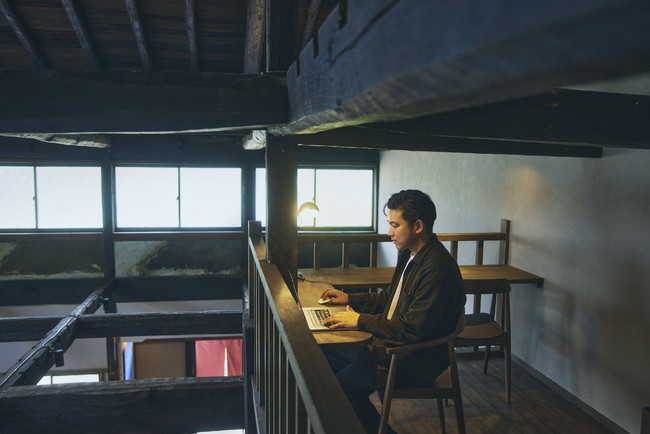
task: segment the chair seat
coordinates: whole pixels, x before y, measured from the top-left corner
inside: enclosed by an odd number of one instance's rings
[[[474,326],[467,326],[464,331],[460,334],[456,340],[456,346],[461,346],[463,339],[479,340],[487,340],[497,338],[503,336],[503,331],[499,325],[495,322],[491,322],[486,324]]]
[[[447,369],[436,379],[435,383],[432,382],[430,387],[416,388],[406,388],[394,389],[393,394],[393,398],[425,399],[442,398],[453,398],[452,380],[450,371]]]

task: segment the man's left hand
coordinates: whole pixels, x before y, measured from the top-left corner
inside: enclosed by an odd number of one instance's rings
[[[324,320],[324,324],[331,329],[344,328],[356,328],[358,324],[358,319],[360,315],[353,310],[350,306],[346,306],[346,312],[339,312],[329,317]]]

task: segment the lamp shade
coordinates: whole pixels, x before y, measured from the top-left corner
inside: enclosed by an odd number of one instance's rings
[[[301,204],[298,210],[298,215],[303,218],[312,218],[316,216],[319,212],[319,208],[318,207],[315,203],[311,202],[306,202],[302,204]]]

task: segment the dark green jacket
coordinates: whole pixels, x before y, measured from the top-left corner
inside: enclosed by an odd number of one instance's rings
[[[377,293],[349,294],[349,305],[360,314],[358,324],[359,329],[373,334],[374,338],[370,346],[380,365],[388,366],[389,361],[385,352],[385,346],[414,343],[433,339],[447,335],[455,329],[458,317],[464,309],[466,298],[458,265],[434,234],[422,249],[417,253],[406,271],[399,300],[391,320],[386,319],[389,308],[402,272],[410,255],[410,250],[401,251],[392,281],[387,290]],[[400,361],[399,370],[422,379],[434,379],[449,365],[447,345],[444,345],[431,349],[410,354]]]

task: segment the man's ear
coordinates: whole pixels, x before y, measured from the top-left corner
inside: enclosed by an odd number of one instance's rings
[[[421,219],[417,219],[414,225],[415,232],[418,234],[422,233],[424,230],[424,224],[422,220]]]

